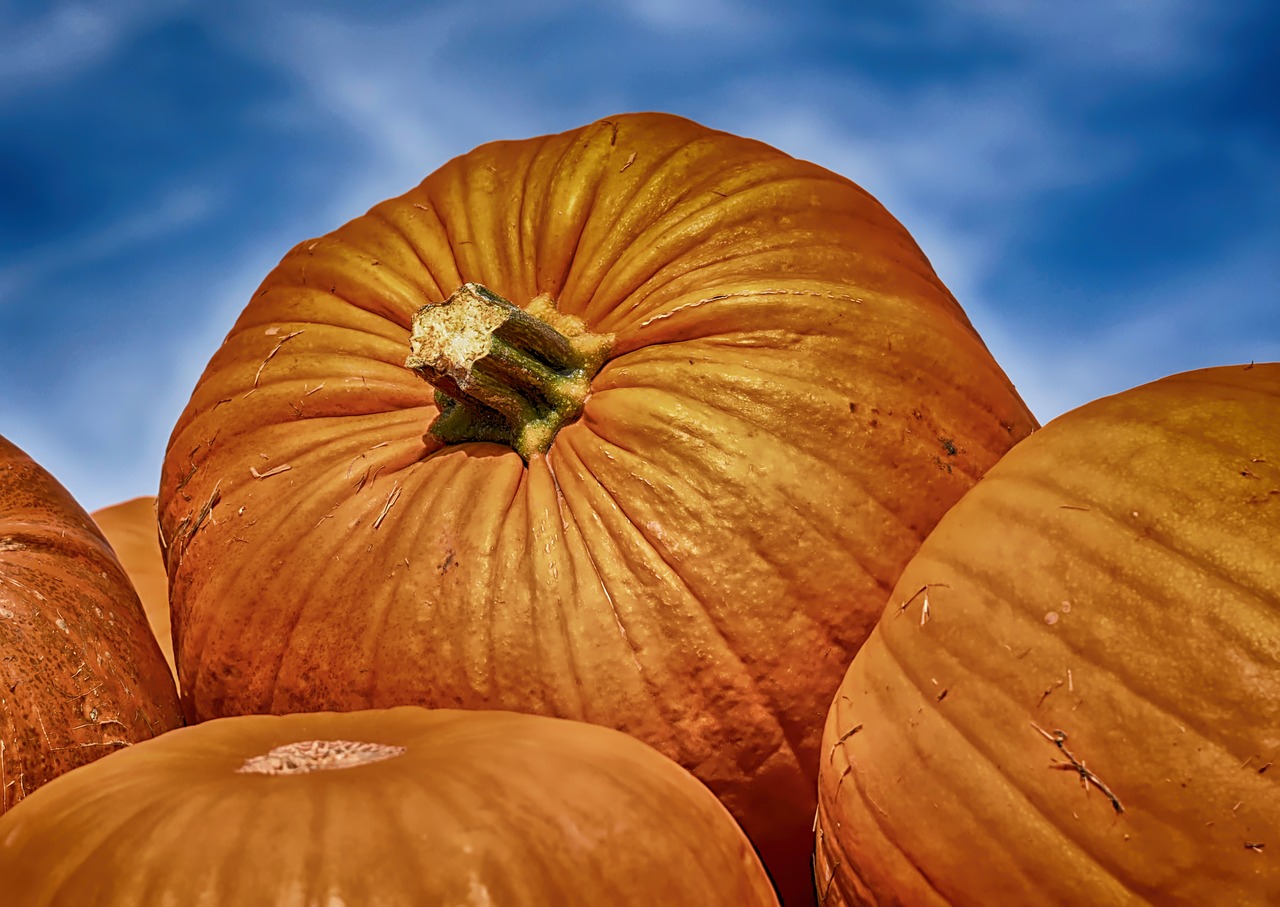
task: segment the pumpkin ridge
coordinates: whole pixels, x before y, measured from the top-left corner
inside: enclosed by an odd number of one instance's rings
[[[1194,569],[1197,573],[1210,575],[1220,586],[1233,586],[1248,593],[1248,598],[1264,606],[1271,591],[1248,582],[1247,578],[1231,574],[1212,560],[1204,559],[1202,551],[1176,544],[1164,533],[1149,526],[1137,531],[1122,515],[1104,507],[1088,510],[1095,517],[1100,517],[1129,536],[1141,536],[1133,539],[1134,544],[1153,545],[1169,554],[1169,559]],[[986,502],[986,507],[1001,514],[1002,519],[1024,517],[1024,510],[1012,508],[1003,503],[997,508]],[[1080,559],[1102,564],[1102,556],[1093,557],[1094,550],[1082,549],[1078,555]],[[1067,532],[1054,532],[1042,524],[1037,524],[1037,530],[1048,536],[1063,537]],[[1049,486],[1019,473],[1014,473],[1024,484]],[[1141,588],[1126,580],[1125,585],[1136,590]],[[1009,481],[1009,477],[1001,476],[1002,480]],[[1168,512],[1175,512],[1172,504]],[[1115,566],[1107,563],[1108,568]]]
[[[536,251],[530,249],[527,243],[535,244],[539,231],[525,227],[533,213],[530,207],[533,183],[538,171],[537,165],[553,135],[544,135],[537,139],[529,154],[515,156],[522,170],[518,194],[519,204],[514,223],[515,247],[512,251],[513,259],[518,272],[511,275],[514,285],[520,288],[522,297],[535,298],[539,292]]]
[[[704,597],[698,594],[688,581],[663,553],[649,533],[631,518],[613,495],[584,463],[585,471],[606,496],[613,500],[619,511],[667,571],[669,581],[686,592],[696,611],[705,617],[706,624],[721,641],[723,649],[741,669],[741,675],[755,692],[758,702],[773,719],[776,727],[797,765],[803,764],[800,740],[784,719],[784,710],[775,699],[766,692],[758,678],[754,678],[740,650],[732,643],[723,624],[706,606]],[[804,724],[803,719],[798,719],[792,724]]]
[[[474,243],[475,237],[472,232],[468,208],[449,205],[448,200],[440,197],[437,186],[428,179],[423,182],[414,192],[421,190],[425,196],[427,206],[437,215],[441,226],[440,235],[448,249],[447,259],[453,261],[457,267],[456,280],[446,280],[440,283],[442,292],[448,287],[461,285],[466,279],[466,274],[471,268],[465,247]],[[456,165],[456,160],[445,165],[446,168]],[[450,212],[447,220],[445,212]]]
[[[553,461],[567,454],[558,452],[554,458],[549,457],[546,464],[557,492],[557,502],[561,509],[562,521],[564,517],[563,508],[567,508],[573,524],[576,528],[580,549],[592,570],[601,591],[612,613],[626,648],[630,651],[632,660],[646,687],[652,692],[654,687],[639,659],[640,648],[628,633],[626,624],[609,590],[592,549],[589,533],[584,531],[578,515],[574,510],[570,497],[563,494]],[[617,501],[603,486],[570,445],[566,445],[574,454],[581,469],[574,474],[581,482],[594,482],[617,508]],[[569,629],[562,623],[567,640]],[[660,701],[659,697],[653,696],[654,703]]]
[[[1001,471],[985,487],[987,494],[977,496],[983,507],[1009,524],[1022,525],[1030,520],[1043,537],[1059,540],[1070,536],[1075,530],[1056,529],[1024,502],[1013,506],[990,491],[1005,483],[1066,490],[1065,498],[1090,501],[1089,516],[1102,518],[1129,538],[1136,532],[1123,516],[1091,499],[1085,498],[1075,490],[1023,473],[1005,474]],[[1270,590],[1252,585],[1242,576],[1237,578],[1212,560],[1204,559],[1198,551],[1175,544],[1159,532],[1143,531],[1132,541],[1136,544],[1152,544],[1169,555],[1169,560],[1192,569],[1199,575],[1211,577],[1217,589],[1232,588],[1241,590],[1246,595],[1233,595],[1226,608],[1267,612],[1267,600],[1272,594]],[[1136,583],[1134,574],[1123,572],[1123,565],[1105,544],[1089,548],[1080,545],[1073,553],[1075,559],[1097,567],[1099,572],[1110,573],[1127,588],[1148,598],[1161,598],[1161,576],[1152,576],[1147,584]],[[1204,608],[1199,614],[1224,628],[1234,628],[1237,622],[1227,620],[1223,607]],[[947,566],[970,577],[976,576],[967,566],[955,561],[948,561]],[[995,576],[980,578],[987,589],[1001,589]],[[1026,615],[1034,623],[1034,615],[1026,610]],[[1007,604],[1013,600],[1002,596],[1001,601]],[[1176,512],[1176,507],[1171,504],[1167,512]]]
[[[1089,515],[1102,518],[1131,538],[1135,544],[1152,544],[1169,554],[1169,559],[1193,568],[1198,572],[1210,575],[1220,586],[1233,586],[1247,592],[1249,601],[1264,604],[1271,593],[1266,589],[1250,585],[1243,579],[1234,578],[1215,562],[1202,559],[1196,551],[1174,544],[1157,533],[1146,532],[1136,533],[1123,516],[1103,507],[1089,507]],[[1036,526],[1036,531],[1048,538],[1061,539],[1073,533],[1070,529],[1056,530],[1023,505],[1012,505],[988,495],[979,497],[983,507],[1011,524],[1025,524],[1029,515]],[[1123,567],[1104,545],[1083,549],[1073,552],[1073,558],[1098,566],[1099,572],[1116,570]],[[1031,485],[1057,490],[1058,486],[1016,473],[1007,476],[1001,473],[986,486],[987,492],[1001,483]],[[1153,597],[1160,591],[1157,585],[1136,584],[1131,574],[1117,573],[1117,577],[1131,590]],[[969,576],[975,576],[966,566],[954,561],[948,561],[947,566]],[[994,577],[983,577],[983,582],[998,585]],[[1237,597],[1234,604],[1244,604],[1243,597]],[[1073,493],[1069,497],[1082,500],[1080,495]],[[1151,583],[1161,582],[1157,576]],[[1204,613],[1217,614],[1216,609]]]
[[[1191,732],[1203,742],[1222,750],[1237,761],[1241,758],[1207,728],[1186,715],[1178,713],[1166,698],[1156,698],[1159,686],[1139,683],[1137,676],[1123,673],[1118,669],[1125,664],[1124,659],[1115,659],[1108,665],[1101,664],[1065,634],[1057,634],[1051,638],[1076,660],[1075,667],[1087,666],[1091,670],[1090,685],[1109,682],[1110,687],[1136,691],[1156,711]],[[956,733],[968,740],[993,766],[996,760],[974,742],[978,739],[961,729],[941,708],[925,685],[929,671],[921,664],[910,661],[896,640],[897,634],[877,631],[881,638],[881,646],[910,685],[932,709],[952,726]],[[1028,711],[1033,708],[1013,694],[999,676],[979,671],[978,666],[967,663],[945,642],[945,634],[934,631],[927,641],[967,678],[977,679],[995,695],[1010,703],[1014,711]],[[999,594],[999,585],[985,574],[974,572],[969,565],[956,560],[944,562],[946,568],[962,576],[973,586],[990,590],[992,599],[1009,607],[1009,614],[1025,619],[1027,627],[1037,626],[1041,621],[1036,615],[1016,606],[1017,599]],[[897,620],[886,612],[885,620]],[[991,610],[988,603],[983,610]]]
[[[690,149],[709,145],[705,136],[696,136],[679,144],[670,146],[647,177],[637,183],[636,188],[624,202],[619,204],[617,213],[607,230],[600,230],[603,236],[626,233],[634,237],[629,243],[617,243],[616,253],[600,271],[600,277],[592,292],[592,299],[597,298],[601,287],[607,287],[606,298],[631,299],[630,306],[614,305],[607,314],[624,320],[635,317],[649,291],[639,300],[633,299],[656,275],[651,272],[643,276],[625,273],[638,263],[655,259],[661,261],[669,260],[670,256],[652,251],[652,238],[666,236],[675,228],[671,221],[689,201],[688,191],[676,198],[666,199],[652,210],[643,210],[647,191],[668,183],[673,179],[668,170],[690,153]],[[606,330],[608,317],[598,322],[593,322],[596,330]],[[688,222],[690,214],[679,214],[676,224]],[[616,333],[625,330],[625,326],[609,327],[607,331]],[[643,222],[641,232],[636,235],[634,222]],[[612,286],[620,280],[621,286]]]
[[[731,422],[740,427],[767,434],[781,441],[796,457],[824,467],[843,458],[844,453],[834,444],[824,447],[832,453],[830,461],[823,461],[810,450],[795,446],[786,432],[772,425],[753,423],[725,409],[717,409],[716,420],[720,426]],[[854,559],[858,570],[887,597],[892,590],[893,579],[879,575],[882,571],[874,570],[863,556],[863,550],[855,544],[845,554]],[[904,522],[901,514],[888,507],[872,488],[859,482],[856,492],[860,499],[872,503],[878,512],[884,514],[905,531],[911,529]],[[717,441],[733,434],[718,428],[698,438],[714,446]],[[585,427],[604,443],[634,454],[616,440],[606,437],[589,424]],[[616,500],[620,509],[655,550],[654,540]],[[806,510],[800,509],[797,513],[814,529],[821,532],[827,529],[825,525],[810,517]],[[681,482],[686,489],[690,487],[683,477],[669,475],[668,480]],[[702,398],[688,398],[701,408],[710,406]],[[608,394],[610,390],[635,390],[631,388],[608,388],[598,395]],[[683,396],[672,390],[662,389],[662,392],[675,396]],[[651,393],[656,389],[644,388]],[[800,473],[807,471],[798,467]]]
[[[904,850],[895,837],[889,834],[878,805],[873,802],[858,777],[858,770],[850,764],[850,775],[861,800],[866,807],[862,811],[862,815],[870,820],[883,841],[895,850],[900,857],[903,865],[911,870],[938,898],[938,907],[951,904],[925,869]],[[831,881],[815,878],[815,886],[820,893],[826,888],[827,894],[818,900],[820,906],[830,893],[829,884],[836,884],[838,892],[844,895],[847,891],[842,879],[838,878],[832,867],[828,868],[832,875]],[[854,876],[868,894],[873,893],[867,881],[858,871],[858,863],[852,861],[837,864],[844,867],[846,874]],[[822,822],[822,811],[819,815],[819,831],[831,826]],[[827,837],[824,833],[821,837],[821,842],[826,843]],[[857,903],[845,897],[844,903]],[[868,903],[877,904],[874,896]],[[832,840],[839,844],[838,840],[832,835]],[[845,854],[842,847],[840,853]]]
[[[1109,852],[1099,856],[1087,846],[1085,822],[1068,823],[1068,816],[1047,812],[1033,795],[1045,791],[1047,784],[1056,783],[1049,770],[1054,751],[1046,747],[1044,783],[1032,782],[1029,790],[1016,782],[1016,775],[1001,771],[998,755],[983,743],[983,738],[949,710],[942,708],[935,695],[925,690],[908,668],[909,663],[893,646],[885,644],[880,649],[908,682],[904,687],[917,695],[921,704],[954,732],[954,739],[962,742],[978,757],[985,768],[988,782],[1024,805],[1026,812],[1021,824],[1029,824],[1026,814],[1042,818],[1041,828],[1052,828],[1062,843],[1055,852],[1060,856],[1072,855],[1074,863],[1097,866],[1119,888],[1128,894],[1137,894],[1134,884],[1139,880],[1118,873],[1124,869]],[[938,645],[954,664],[961,665],[967,679],[976,678],[985,688],[982,694],[1003,699],[1013,706],[1012,711],[1021,712],[1027,709],[1003,685],[975,672],[972,665],[967,664]],[[1023,851],[1007,855],[1022,877],[1034,882],[1039,877],[1035,867],[1020,860]],[[933,773],[933,784],[943,783],[948,791],[964,794],[965,788],[941,781],[943,774]],[[924,869],[915,856],[909,854],[895,843],[911,865],[924,874]],[[925,752],[916,741],[918,735],[905,735],[912,749],[918,753]],[[982,812],[970,809],[968,815],[976,820]],[[1036,729],[1028,724],[1027,734],[1034,734]],[[1108,772],[1104,769],[1098,773],[1105,778]],[[1082,790],[1081,797],[1087,796],[1087,790]],[[1071,829],[1077,829],[1080,834],[1072,834]],[[889,634],[882,634],[886,643]],[[937,635],[930,640],[937,644]]]
[[[575,224],[576,234],[571,242],[560,274],[554,283],[554,289],[548,291],[557,301],[562,296],[577,262],[586,257],[582,255],[582,244],[592,219],[604,181],[590,176],[583,180],[589,184],[591,196],[582,203],[584,207]],[[544,217],[555,219],[558,215],[552,196],[555,189],[559,188],[559,180],[547,181],[543,207]],[[575,147],[575,143],[570,143],[556,165],[557,172],[581,174],[582,167],[564,168],[564,160]],[[593,142],[589,137],[582,145],[581,162],[592,149]],[[596,166],[603,170],[605,160],[609,155],[606,151]]]
[[[304,289],[325,295],[393,325],[402,326],[399,316],[413,311],[425,301],[422,289],[399,268],[388,264],[343,235],[322,237],[295,247],[275,270],[282,271],[286,264],[297,264],[298,275],[283,276],[270,287],[272,292],[291,289]],[[363,289],[364,293],[354,292]]]
[[[559,458],[559,454],[553,457],[545,457],[544,462],[555,489],[557,512],[562,530],[567,556],[566,560],[572,571],[574,560],[572,553],[574,546],[569,544],[568,527],[572,526],[580,550],[591,568],[617,624],[620,636],[645,687],[651,694],[651,700],[657,702],[660,698],[654,695],[654,684],[640,662],[638,656],[639,650],[627,632],[626,626],[608,590],[584,532],[560,484],[553,461]],[[573,644],[573,638],[564,609],[557,609],[566,654],[572,665],[570,669],[578,684],[580,700],[584,708],[583,715],[595,711],[594,707],[587,709],[586,705],[590,700],[583,695],[583,687]],[[566,519],[565,507],[569,510]]]
[[[433,285],[430,289],[442,299],[448,295],[444,290],[441,282],[437,280],[429,261],[422,255],[422,251],[391,212],[400,210],[403,206],[393,204],[393,199],[370,208],[364,216],[380,224],[392,233],[402,242],[405,249],[413,256],[413,260],[430,280]],[[403,323],[396,321],[407,333],[410,327],[409,322],[413,312],[409,312]],[[423,292],[423,296],[429,301],[430,293]],[[425,210],[435,212],[430,207]],[[412,210],[423,210],[418,207]],[[355,245],[348,240],[348,244]]]
[[[609,332],[605,323],[620,308],[607,299],[599,299],[600,287],[604,285],[617,263],[633,243],[617,241],[610,243],[610,237],[624,234],[628,215],[635,215],[636,201],[646,189],[665,180],[663,169],[670,160],[678,154],[684,145],[670,145],[658,156],[653,169],[645,179],[635,181],[625,199],[619,198],[610,221],[602,224],[586,224],[601,238],[589,256],[575,254],[575,261],[594,258],[600,261],[600,267],[596,269],[596,279],[590,287],[578,286],[579,280],[571,269],[564,289],[576,297],[582,297],[584,301],[580,311],[576,313],[596,331]],[[597,305],[607,308],[604,319],[590,314]],[[607,247],[612,253],[606,261],[602,257],[602,250]]]

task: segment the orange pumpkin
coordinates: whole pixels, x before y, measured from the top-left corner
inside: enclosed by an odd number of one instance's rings
[[[1174,376],[1084,406],[1054,421],[1010,452],[943,518],[904,571],[875,632],[855,658],[829,712],[821,762],[817,876],[824,904],[1062,904],[1280,904],[1277,822],[1280,812],[1280,733],[1280,364],[1208,369]]]
[[[62,777],[0,820],[0,871],[7,902],[36,907],[68,904],[272,907],[345,904],[367,907],[496,904],[506,907],[700,905],[770,906],[778,900],[751,843],[709,791],[674,763],[628,735],[588,724],[505,712],[430,711],[407,707],[394,710],[227,718],[175,731]]]
[[[0,436],[0,814],[56,776],[110,752],[182,724],[175,684],[147,624],[140,602],[112,550],[86,512],[57,480],[15,445]]]
[[[695,772],[747,827],[786,894],[810,898],[811,823],[823,710],[903,565],[939,516],[1035,422],[905,229],[852,182],[764,145],[661,114],[617,116],[561,135],[486,145],[446,164],[421,184],[324,237],[299,244],[263,282],[206,369],[171,437],[159,496],[183,703],[189,717],[399,705],[511,709],[596,722],[631,732]]]
[[[139,596],[152,631],[171,670],[176,676],[171,631],[166,570],[159,543],[154,496],[141,496],[95,511],[91,515],[116,554]]]

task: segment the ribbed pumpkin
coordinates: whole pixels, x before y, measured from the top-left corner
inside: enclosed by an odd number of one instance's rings
[[[159,543],[154,496],[141,496],[94,511],[90,514],[116,554],[140,598],[150,626],[171,669],[176,674],[173,652],[166,569]]]
[[[181,729],[68,774],[0,820],[0,873],[7,903],[31,907],[91,904],[107,907],[225,905],[244,907],[500,905],[504,907],[629,907],[721,905],[764,907],[777,904],[770,881],[745,835],[714,796],[679,766],[628,735],[588,724],[505,712],[431,711],[407,707],[394,710],[227,718]]]
[[[829,712],[821,762],[817,879],[825,904],[1280,905],[1280,824],[1280,531],[1280,363],[1208,369],[1174,376],[1092,403],[1059,418],[1011,451],[944,517],[906,568],[874,633],[855,658]]]
[[[13,443],[0,436],[0,814],[56,776],[110,752],[180,725],[182,718],[174,682],[146,622],[138,597],[106,540],[85,511],[56,479]]]
[[[848,180],[766,146],[668,115],[619,115],[561,135],[485,145],[442,166],[418,187],[321,238],[299,244],[264,281],[205,370],[170,439],[159,497],[184,708],[193,720],[242,713],[416,705],[503,708],[586,720],[631,732],[683,764],[721,796],[758,844],[785,891],[808,897],[818,749],[825,706],[903,565],[935,522],[1006,449],[1033,429],[1034,420],[909,235],[872,197]]]

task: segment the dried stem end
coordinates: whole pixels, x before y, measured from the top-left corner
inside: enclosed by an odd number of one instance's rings
[[[236,772],[272,775],[287,775],[344,769],[389,759],[401,755],[406,751],[405,747],[375,743],[340,740],[311,740],[297,742],[274,748],[265,754],[248,758]]]
[[[440,414],[428,430],[443,442],[492,441],[509,445],[527,461],[536,454],[546,452],[558,430],[581,414],[593,378],[607,357],[614,336],[589,333],[580,319],[558,313],[549,297],[539,296],[523,310],[479,284],[467,282],[443,302],[426,305],[413,318],[409,357],[404,364],[436,387]]]

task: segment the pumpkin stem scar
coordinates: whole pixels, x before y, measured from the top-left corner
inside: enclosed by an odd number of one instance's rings
[[[375,743],[341,740],[306,740],[275,747],[264,754],[249,758],[237,769],[236,773],[275,775],[287,775],[344,769],[389,759],[401,755],[406,751],[405,747]]]
[[[548,296],[538,296],[524,310],[478,283],[465,283],[443,302],[427,304],[414,315],[406,365],[435,387],[440,414],[429,427],[428,432],[443,442],[491,441],[511,446],[526,462],[536,454],[546,452],[558,430],[580,415],[593,378],[605,361],[614,339],[612,334],[591,334],[579,318],[559,313]]]
[[[1125,811],[1120,801],[1110,788],[1065,746],[1067,736],[1064,731],[1056,729],[1051,733],[1032,722],[1032,727],[1044,737],[1055,744],[1067,761],[1052,761],[1050,768],[1077,772],[1080,777],[1082,785],[1086,787],[1091,784],[1100,790],[1107,798],[1118,815]]]

